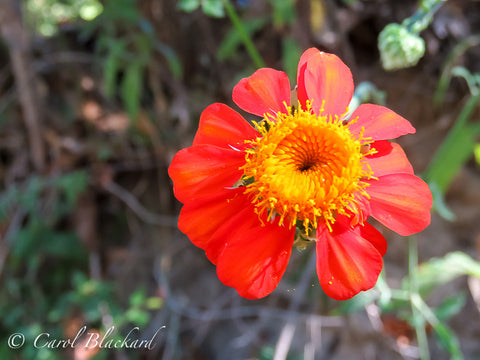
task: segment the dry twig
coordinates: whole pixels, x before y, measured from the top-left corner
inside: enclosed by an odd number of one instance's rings
[[[28,37],[26,31],[23,26],[19,2],[15,0],[2,0],[0,3],[0,27],[1,33],[9,49],[11,63],[20,102],[23,111],[25,124],[28,133],[30,148],[30,156],[36,171],[43,171],[45,164],[45,150],[42,138],[41,113],[35,88],[32,84],[35,84],[34,77],[32,70],[30,55],[30,46]]]

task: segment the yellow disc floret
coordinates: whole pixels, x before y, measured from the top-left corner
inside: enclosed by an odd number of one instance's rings
[[[246,192],[253,194],[257,213],[261,215],[267,212],[269,221],[276,216],[280,216],[280,224],[286,223],[290,226],[294,226],[300,221],[306,232],[317,227],[319,221],[324,221],[330,229],[338,214],[352,215],[358,213],[357,199],[368,196],[365,189],[369,184],[362,180],[373,178],[373,172],[365,165],[364,156],[370,152],[362,151],[369,142],[361,136],[354,137],[347,126],[336,116],[332,117],[313,114],[309,104],[306,110],[292,110],[288,107],[288,113],[278,113],[276,117],[267,117],[256,126],[262,136],[250,142],[252,146],[246,153],[246,163],[243,167],[244,173],[243,179],[246,186]]]

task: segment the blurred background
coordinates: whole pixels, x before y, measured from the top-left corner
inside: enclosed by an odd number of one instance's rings
[[[1,0],[0,5],[0,353],[1,359],[276,359],[480,359],[480,151],[479,141],[480,59],[480,1],[468,0],[178,0]],[[418,133],[399,139],[416,171],[430,184],[435,200],[431,226],[413,238],[402,238],[377,224],[389,242],[384,269],[376,288],[343,303],[327,298],[317,283],[314,250],[294,251],[283,280],[271,295],[261,300],[245,300],[218,280],[213,264],[176,227],[180,204],[175,200],[167,170],[174,153],[191,144],[202,110],[213,102],[223,102],[237,109],[230,98],[234,84],[263,65],[286,71],[294,85],[300,53],[312,46],[337,55],[351,68],[357,89],[355,101],[382,103],[411,121]],[[102,334],[115,325],[114,339],[123,339],[132,328],[139,327],[136,337],[149,340],[159,330],[152,349],[105,349],[81,347],[32,346],[39,333],[50,333],[50,339],[73,339],[82,327]],[[25,345],[18,350],[7,346],[12,333],[25,334]]]

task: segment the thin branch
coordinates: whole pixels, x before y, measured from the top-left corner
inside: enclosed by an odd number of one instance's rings
[[[177,226],[177,218],[173,216],[169,216],[156,214],[149,211],[142,205],[140,203],[134,195],[129,192],[124,188],[114,182],[108,182],[107,184],[103,185],[103,189],[110,193],[118,198],[128,206],[140,219],[146,223],[156,225],[158,226],[175,227]]]
[[[286,360],[296,327],[297,317],[289,316],[277,341],[275,351],[274,360]],[[296,312],[300,306],[301,302],[304,298],[310,283],[311,275],[314,271],[316,262],[316,257],[311,253],[307,264],[305,268],[299,284],[297,287],[297,292],[289,307],[289,311],[292,313]]]

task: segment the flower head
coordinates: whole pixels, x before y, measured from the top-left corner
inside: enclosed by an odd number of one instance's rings
[[[385,70],[396,70],[415,66],[424,55],[425,51],[425,42],[418,34],[411,31],[406,27],[402,25],[394,23],[391,23],[384,28],[381,32],[378,39],[378,46],[380,53],[382,65]]]
[[[382,258],[387,248],[385,239],[367,220],[370,216],[403,236],[422,231],[430,222],[431,194],[426,184],[416,176],[401,147],[387,140],[416,131],[408,121],[385,107],[369,104],[360,105],[347,121],[345,117],[353,92],[353,80],[349,69],[338,57],[311,48],[303,54],[298,65],[297,84],[298,103],[291,103],[289,80],[285,73],[264,67],[241,81],[233,89],[233,100],[241,109],[261,117],[252,127],[240,114],[224,104],[211,104],[202,114],[198,130],[192,146],[178,152],[169,168],[176,196],[184,205],[180,213],[179,227],[195,245],[205,250],[207,256],[217,267],[217,274],[223,283],[236,289],[242,297],[259,299],[273,291],[284,274],[296,236],[316,242],[317,272],[321,286],[330,297],[343,300],[373,287],[383,266]]]

